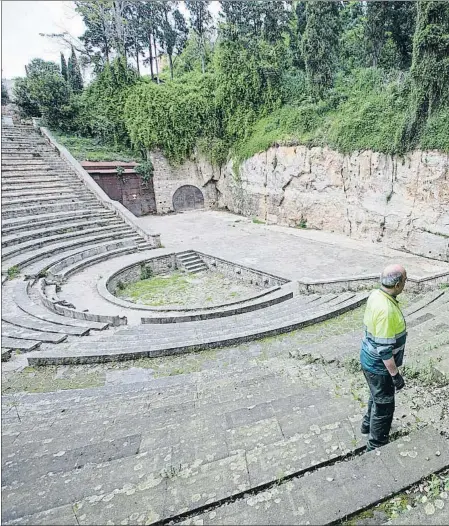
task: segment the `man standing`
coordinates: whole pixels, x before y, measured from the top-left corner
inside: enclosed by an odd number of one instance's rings
[[[406,338],[406,325],[396,297],[403,291],[407,277],[405,269],[400,265],[390,265],[385,268],[381,276],[381,288],[372,292],[368,299],[364,319],[365,333],[362,343],[360,355],[362,369],[370,391],[367,412],[363,419],[361,429],[362,434],[369,434],[367,446],[367,452],[388,443],[395,405],[395,393],[404,387],[404,381],[397,368],[402,365]]]

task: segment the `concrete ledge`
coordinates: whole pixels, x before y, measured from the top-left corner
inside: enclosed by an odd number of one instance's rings
[[[150,243],[153,248],[157,248],[161,247],[160,234],[150,234],[137,225],[135,216],[120,203],[110,199],[107,195],[101,188],[90,176],[83,168],[77,160],[72,156],[68,150],[57,142],[48,129],[44,127],[39,127],[40,132],[54,150],[58,152],[59,156],[70,166],[78,177],[100,202],[107,208],[112,211],[122,219],[130,226],[141,236]]]
[[[45,278],[40,278],[37,288],[42,304],[52,312],[66,317],[88,321],[90,321],[106,323],[113,326],[127,325],[127,318],[124,316],[111,316],[78,311],[76,309],[61,305],[59,302],[48,298],[45,293],[45,288],[47,284]]]
[[[324,280],[313,280],[305,278],[302,280],[298,281],[298,287],[299,293],[306,294],[316,293],[320,294],[333,292],[356,291],[371,289],[379,284],[379,274],[365,276],[341,277]],[[431,290],[441,284],[449,284],[449,271],[444,271],[424,278],[408,277],[406,290],[412,292],[421,292]]]

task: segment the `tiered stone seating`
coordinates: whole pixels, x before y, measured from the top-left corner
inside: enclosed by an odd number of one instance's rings
[[[40,342],[60,342],[70,336],[86,336],[91,329],[105,328],[106,323],[85,322],[54,315],[39,306],[39,302],[25,299],[29,287],[19,293],[20,303],[15,302],[15,285],[26,276],[33,278],[44,275],[49,271],[62,272],[62,279],[80,269],[104,259],[152,248],[152,244],[144,239],[118,216],[106,208],[47,143],[41,135],[30,126],[5,126],[2,135],[2,268],[3,298],[2,323],[3,347],[26,351],[37,348]]]
[[[449,456],[449,441],[432,427],[412,433],[377,451],[359,456],[365,442],[357,429],[362,409],[353,396],[337,394],[331,389],[313,388],[302,378],[295,379],[245,362],[220,371],[212,371],[200,378],[192,373],[147,382],[57,393],[9,395],[3,397],[3,524],[155,524],[186,521],[195,524],[271,524],[332,523],[367,507],[445,467]]]

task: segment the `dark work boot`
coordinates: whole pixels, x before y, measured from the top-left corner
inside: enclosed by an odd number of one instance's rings
[[[366,425],[363,421],[360,430],[362,435],[368,435],[370,430],[369,425]]]

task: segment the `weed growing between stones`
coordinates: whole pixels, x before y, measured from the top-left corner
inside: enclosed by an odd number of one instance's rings
[[[257,218],[253,218],[252,221],[255,224],[265,224],[265,221],[260,220]]]
[[[373,507],[358,514],[349,520],[341,523],[344,526],[356,526],[364,524],[384,524],[388,520],[403,516],[406,520],[408,511],[417,508],[423,509],[424,513],[429,516],[429,524],[431,524],[431,517],[437,510],[449,507],[449,470],[445,470],[438,474],[434,474],[409,488],[409,489]],[[376,519],[372,522],[367,522],[367,519]]]
[[[16,278],[20,273],[20,269],[16,266],[11,266],[13,267],[8,268],[7,273],[8,279],[11,280]]]
[[[412,379],[416,380],[425,386],[444,386],[449,384],[449,380],[446,378],[438,374],[435,370],[435,366],[436,360],[430,358],[426,363],[421,366],[413,365],[403,365],[403,374],[405,378]]]

